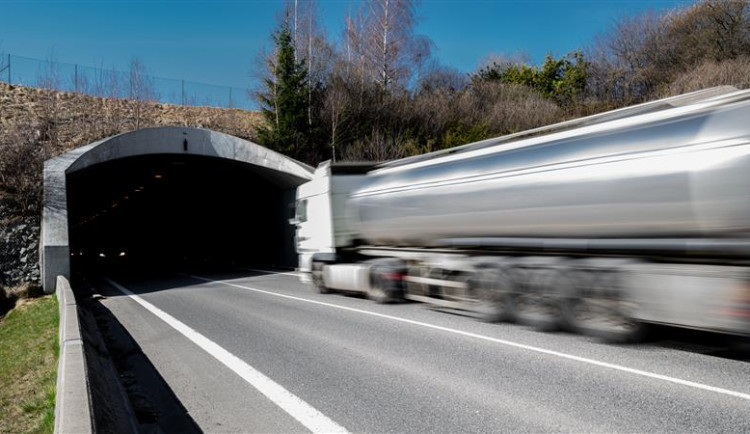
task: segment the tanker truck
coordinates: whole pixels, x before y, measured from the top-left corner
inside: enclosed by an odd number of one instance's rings
[[[750,335],[750,91],[718,87],[418,156],[381,163],[320,164],[312,180],[297,189],[295,224],[300,277],[323,293],[338,291],[361,292],[380,304],[407,298],[446,309],[456,309],[489,321],[513,321],[546,330],[564,329],[621,342],[641,338],[646,326],[653,323],[740,335]]]

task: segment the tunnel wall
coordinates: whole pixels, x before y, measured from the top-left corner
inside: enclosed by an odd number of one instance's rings
[[[298,185],[311,179],[313,169],[309,166],[251,142],[236,137],[205,129],[174,127],[164,127],[139,130],[107,138],[77,149],[45,162],[44,169],[44,186],[40,254],[42,284],[46,293],[54,293],[58,274],[70,278],[70,256],[66,180],[68,174],[105,162],[123,158],[146,155],[169,154],[191,155],[222,158],[242,162],[272,170],[291,185]]]

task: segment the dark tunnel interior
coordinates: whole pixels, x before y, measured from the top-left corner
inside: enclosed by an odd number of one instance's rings
[[[67,175],[68,213],[72,273],[121,272],[136,273],[141,271],[168,270],[187,270],[199,267],[296,266],[293,229],[287,221],[293,216],[294,191],[300,180],[290,175],[267,168],[226,159],[185,155],[152,155],[120,159],[95,165]]]

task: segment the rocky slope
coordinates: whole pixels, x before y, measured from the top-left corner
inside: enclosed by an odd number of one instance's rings
[[[12,287],[17,286],[24,282],[35,283],[39,281],[38,253],[40,228],[39,219],[33,216],[19,216],[17,210],[6,200],[0,200],[0,287]]]

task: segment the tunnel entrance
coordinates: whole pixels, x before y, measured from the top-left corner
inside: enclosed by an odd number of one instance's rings
[[[312,178],[313,168],[249,141],[207,129],[176,127],[160,127],[139,130],[103,139],[46,161],[44,167],[44,196],[40,250],[40,262],[43,286],[46,293],[55,292],[57,276],[71,277],[71,268],[77,272],[108,270],[142,271],[149,269],[189,269],[198,266],[296,266],[294,229],[287,221],[292,217],[295,188]]]
[[[68,215],[72,272],[139,272],[159,269],[189,269],[197,267],[258,266],[296,266],[293,237],[287,220],[293,216],[292,204],[297,181],[270,169],[232,160],[192,155],[148,155],[119,159],[95,165],[67,175]]]

